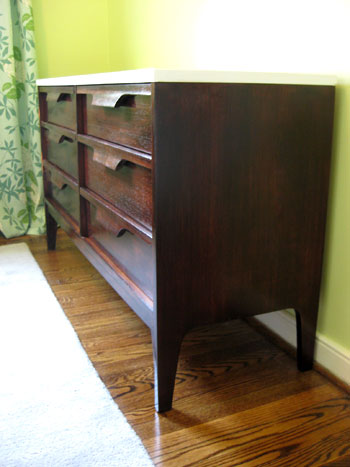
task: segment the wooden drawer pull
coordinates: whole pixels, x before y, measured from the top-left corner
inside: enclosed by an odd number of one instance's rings
[[[113,220],[108,216],[100,209],[97,209],[96,214],[96,221],[104,227],[108,232],[112,233],[118,237],[120,237],[127,232],[131,233],[128,229],[128,227],[126,223],[124,224],[122,220],[117,221],[113,219]]]
[[[65,135],[60,133],[61,132],[52,131],[50,128],[49,133],[49,139],[53,142],[57,144],[60,144],[66,141],[70,143],[73,143],[73,139],[72,139]]]
[[[51,92],[47,94],[47,101],[50,102],[56,102],[67,101],[71,102],[72,100],[71,95],[67,93],[57,92]]]
[[[109,91],[97,92],[92,95],[92,106],[100,106],[112,108],[120,106],[125,106],[129,107],[134,105],[132,100],[126,98],[140,95],[144,95],[148,96],[152,94],[148,88],[134,89],[129,87],[128,89],[122,90]]]
[[[62,190],[67,187],[67,184],[63,177],[59,174],[55,172],[51,172],[51,182],[60,190]]]
[[[125,163],[134,164],[148,168],[151,168],[151,155],[129,148],[120,146],[116,144],[98,139],[87,135],[78,134],[77,137],[78,142],[91,149],[93,161],[103,165],[110,169],[115,170]]]
[[[125,161],[121,158],[117,156],[114,154],[106,152],[100,152],[95,148],[93,148],[93,161],[99,163],[104,166],[112,170],[116,170],[122,166]]]

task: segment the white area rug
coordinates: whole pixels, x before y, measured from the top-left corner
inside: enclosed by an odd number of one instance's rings
[[[153,465],[142,443],[112,399],[93,367],[45,278],[25,243],[0,246],[0,467],[63,467],[148,466]]]

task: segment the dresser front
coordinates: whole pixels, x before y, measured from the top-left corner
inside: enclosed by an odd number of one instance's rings
[[[128,85],[73,87],[40,87],[40,103],[45,196],[48,213],[68,230],[79,245],[83,243],[98,264],[98,268],[105,268],[111,277],[118,276],[124,284],[124,299],[129,294],[133,296],[132,305],[136,301],[142,317],[150,326],[153,307],[155,280],[152,239],[153,206],[152,191],[152,134],[151,103],[152,85]]]

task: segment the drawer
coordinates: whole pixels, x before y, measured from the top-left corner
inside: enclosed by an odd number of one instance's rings
[[[100,205],[86,201],[87,207],[88,233],[88,237],[102,247],[134,283],[139,287],[151,298],[153,297],[154,279],[154,272],[152,254],[152,244],[146,242],[135,233],[128,230],[128,223]]]
[[[69,130],[43,123],[43,134],[44,138],[43,151],[44,160],[45,159],[54,164],[73,177],[78,179],[78,165],[77,146],[75,134]]]
[[[134,219],[148,227],[152,227],[152,173],[150,169],[128,161],[111,158],[110,154],[104,153],[102,149],[97,150],[89,146],[83,145],[84,149],[84,181],[85,187],[100,195],[114,206]]]
[[[151,124],[151,85],[125,85],[103,86],[97,87],[91,86],[78,88],[78,93],[82,93],[86,95],[85,134],[93,136],[150,153],[152,151]]]
[[[49,88],[40,88],[40,93],[45,92],[46,94],[47,110],[46,121],[71,129],[75,131],[77,127],[76,122],[77,117],[76,114],[76,97],[73,87],[51,87]]]
[[[70,182],[58,172],[53,169],[46,168],[44,170],[44,177],[45,195],[48,199],[53,200],[69,215],[71,216],[76,223],[79,223],[79,211],[80,213],[79,196],[78,191],[72,187]]]

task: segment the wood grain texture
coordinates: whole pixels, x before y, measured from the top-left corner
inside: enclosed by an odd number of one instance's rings
[[[327,204],[328,182],[331,149],[334,89],[330,87],[267,85],[212,85],[156,83],[154,94],[154,115],[155,148],[154,152],[155,220],[159,298],[159,304],[168,297],[176,297],[178,307],[187,326],[203,323],[203,316],[208,322],[288,308],[300,309],[303,318],[314,316],[318,300]],[[164,272],[171,270],[173,280],[169,280]]]
[[[75,133],[63,128],[47,123],[42,123],[42,153],[43,159],[51,162],[76,179],[78,178],[78,165],[77,144],[75,141]]]
[[[298,366],[301,371],[312,368],[322,266],[332,134],[334,88],[309,86],[244,84],[155,83],[153,95],[154,148],[153,153],[154,199],[154,230],[157,278],[157,321],[155,331],[158,350],[155,365],[169,377],[169,355],[161,362],[156,361],[167,348],[174,357],[178,341],[187,331],[196,325],[255,315],[287,308],[295,308],[298,319]],[[175,315],[177,320],[174,326],[169,325]]]
[[[122,161],[127,161],[143,166],[147,168],[151,168],[151,155],[143,152],[113,143],[97,138],[83,134],[79,134],[77,138],[79,142],[91,147],[94,151],[112,158],[114,157]]]
[[[86,112],[85,116],[86,120],[84,125],[86,134],[147,152],[151,152],[152,143],[151,102],[151,85],[133,85],[131,90],[129,85],[99,86],[78,87],[78,93],[86,96]],[[139,88],[139,94],[136,93]]]
[[[122,219],[124,223],[128,225],[128,229],[136,234],[145,241],[150,244],[152,244],[152,230],[148,228],[129,215],[117,208],[112,204],[99,195],[92,191],[86,188],[82,187],[80,188],[81,200],[85,199],[92,204],[97,205],[102,207],[112,215],[116,216],[117,218]],[[85,216],[89,208],[86,208],[84,214]],[[84,236],[88,235],[87,228]]]
[[[46,165],[44,170],[45,186],[45,197],[53,200],[60,205],[71,218],[78,223],[80,218],[79,211],[79,196],[78,189],[71,184],[69,179],[64,177],[60,171],[50,168]]]
[[[324,463],[322,467],[349,467],[350,463],[350,454],[349,455],[341,456],[343,457],[330,461],[325,464]],[[346,449],[345,449],[348,453],[350,450],[350,448]]]
[[[8,240],[0,238],[0,245],[26,241],[43,271],[62,307],[70,320],[95,367],[129,422],[140,436],[157,466],[219,466],[348,467],[350,451],[350,429],[349,396],[315,371],[299,373],[293,359],[244,322],[239,320],[195,328],[185,336],[181,350],[174,394],[174,409],[164,414],[155,414],[153,404],[153,378],[152,347],[150,331],[80,253],[65,233],[59,228],[56,251],[47,251],[46,237],[25,237]]]
[[[138,236],[138,232],[130,229],[129,224],[123,221],[100,206],[88,203],[88,234],[91,239],[99,243],[106,251],[136,284],[151,298],[153,298],[155,285],[154,280],[153,255],[152,246],[148,243]]]
[[[84,181],[84,186],[103,197],[113,205],[150,229],[152,225],[152,182],[151,171],[144,167],[126,161],[120,168],[113,170],[96,161],[93,157],[94,153],[90,147],[85,146],[84,159],[85,172]]]
[[[42,117],[40,118],[47,117],[45,121],[65,127],[75,131],[77,127],[76,116],[76,96],[74,87],[65,86],[63,87],[57,87],[53,88],[49,87],[44,87],[40,89],[40,92],[43,96],[43,100],[46,101],[46,109],[45,113],[41,113]]]

